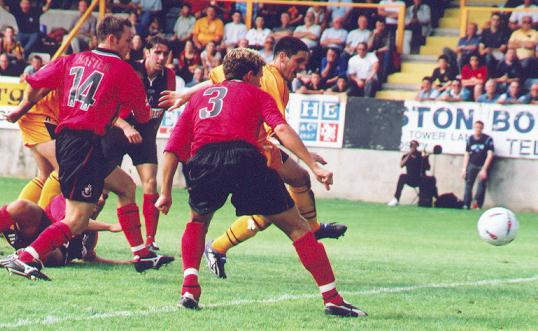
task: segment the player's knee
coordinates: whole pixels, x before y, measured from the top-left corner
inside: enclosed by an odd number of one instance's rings
[[[114,192],[123,200],[127,200],[131,202],[135,202],[136,189],[136,185],[134,181],[129,177],[124,180],[120,188],[118,188],[118,192]]]
[[[292,178],[288,184],[292,186],[293,187],[306,187],[310,188],[311,184],[310,175],[307,170],[301,168],[296,174],[293,179]]]
[[[150,177],[143,182],[143,187],[145,195],[146,194],[155,194],[157,191],[157,182],[155,177]]]

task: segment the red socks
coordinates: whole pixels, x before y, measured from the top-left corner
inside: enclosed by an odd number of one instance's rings
[[[331,265],[323,245],[316,240],[312,232],[308,232],[302,237],[295,241],[293,244],[303,265],[312,275],[322,294],[325,303],[330,302],[337,304],[342,304],[343,300],[336,290],[335,279]]]
[[[190,221],[187,224],[182,237],[181,247],[184,273],[184,278],[181,292],[182,296],[187,296],[191,295],[194,300],[198,301],[201,294],[201,289],[198,282],[198,272],[202,255],[204,251],[204,245],[206,232],[206,228],[204,223]]]
[[[69,226],[62,222],[58,222],[51,225],[43,231],[35,241],[20,254],[19,259],[20,260],[25,263],[29,263],[36,259],[44,260],[45,257],[53,250],[72,239],[73,236]]]
[[[144,257],[149,256],[150,252],[146,247],[143,240],[140,227],[141,229],[139,210],[135,203],[131,203],[117,209],[117,213],[118,219],[127,240],[128,241],[134,256]]]
[[[7,209],[8,205],[4,205],[4,206],[0,208],[0,232],[6,231],[10,229],[15,223],[10,214],[8,213]]]
[[[159,196],[158,194],[144,194],[143,201],[143,213],[145,221],[146,231],[146,245],[150,245],[154,242],[159,218],[159,213],[158,209],[154,205],[157,200]]]

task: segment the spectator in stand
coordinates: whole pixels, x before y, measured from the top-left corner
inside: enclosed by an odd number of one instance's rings
[[[147,35],[146,40],[148,40],[152,37],[159,35],[161,35],[161,37],[165,37],[164,36],[162,36],[163,32],[159,19],[156,17],[154,17],[151,22],[148,28],[148,32]]]
[[[478,52],[480,41],[480,36],[477,35],[477,23],[469,23],[466,32],[466,36],[459,39],[455,52],[452,49],[446,48],[443,50],[443,54],[447,56],[450,60],[450,64],[454,67],[463,68],[469,61],[472,55],[478,54]]]
[[[520,103],[525,104],[529,104],[538,105],[538,83],[534,83],[531,87],[529,93],[521,97],[520,102]]]
[[[33,52],[40,42],[40,18],[43,13],[49,10],[52,0],[45,0],[45,3],[43,7],[39,6],[32,6],[32,3],[28,0],[21,0],[18,7],[14,2],[11,6],[7,6],[4,2],[4,0],[0,0],[0,6],[9,11],[15,18],[19,31],[17,37],[21,44],[24,50],[24,57],[27,58]]]
[[[129,12],[127,18],[131,24],[132,26],[132,31],[133,35],[136,35],[137,33],[138,20],[138,16],[135,10]]]
[[[273,61],[274,57],[274,51],[275,37],[274,39],[271,35],[267,37],[265,41],[264,46],[259,52],[261,56],[264,60],[266,63],[270,63]]]
[[[21,42],[17,41],[14,28],[11,26],[6,26],[3,30],[3,36],[0,40],[0,54],[5,53],[8,57],[10,61],[14,61],[19,63],[24,61],[24,51]]]
[[[342,94],[340,93],[347,94],[349,92],[347,80],[345,77],[338,77],[338,78],[335,85],[331,88],[326,90],[325,94]]]
[[[35,73],[43,67],[43,59],[38,55],[33,55],[31,58],[30,63],[24,70],[20,78],[21,83],[26,81],[26,77],[30,75]]]
[[[470,101],[471,97],[470,92],[466,89],[463,88],[461,80],[457,79],[450,82],[450,88],[446,89],[437,100],[439,101],[456,102]]]
[[[17,68],[17,67],[10,62],[8,57],[6,53],[1,53],[0,56],[0,76],[11,76],[15,77],[19,76],[20,71]]]
[[[143,59],[144,57],[144,42],[141,36],[139,35],[134,35],[132,39],[132,45],[129,54],[129,60],[132,62],[139,61]]]
[[[234,48],[238,46],[239,40],[244,38],[247,34],[247,29],[246,25],[242,21],[242,17],[240,11],[235,11],[232,15],[232,22],[227,23],[224,27],[224,36],[221,49],[225,49]]]
[[[423,78],[420,90],[416,96],[415,99],[417,101],[430,101],[434,100],[439,97],[439,92],[435,89],[433,87],[433,81],[431,77],[427,76]]]
[[[450,86],[450,82],[456,78],[456,72],[452,68],[449,63],[448,58],[444,55],[438,56],[438,67],[434,69],[431,77],[435,88],[437,91],[442,92]]]
[[[304,85],[301,86],[297,91],[297,93],[304,94],[323,94],[325,91],[325,87],[322,81],[321,76],[319,72],[313,72],[310,77],[310,79],[308,83]]]
[[[393,48],[390,35],[385,26],[385,22],[381,20],[377,21],[374,30],[368,41],[368,52],[375,52],[375,54],[378,58],[381,63],[380,77],[380,81],[384,81],[389,74],[390,74],[392,57],[392,48]]]
[[[533,0],[524,0],[522,4],[516,7],[518,9],[533,8],[534,10],[529,12],[519,11],[514,11],[511,15],[509,21],[510,27],[513,31],[521,28],[523,24],[524,17],[531,16],[534,23],[538,23],[538,5],[533,4]]]
[[[368,19],[365,15],[360,15],[357,21],[357,29],[351,31],[346,38],[345,55],[349,57],[353,56],[356,50],[357,45],[362,42],[368,42],[369,39],[372,33],[368,28]]]
[[[249,44],[247,39],[245,38],[239,40],[238,47],[243,48],[249,48]]]
[[[430,33],[432,28],[431,23],[431,10],[428,5],[423,3],[423,0],[413,0],[413,5],[408,8],[406,12],[405,25],[407,30],[410,30],[412,33],[411,44],[411,49],[412,53],[418,53],[420,46],[424,44],[426,38]]]
[[[533,21],[531,16],[524,16],[522,22],[522,26],[520,29],[513,32],[509,40],[509,48],[516,49],[516,53],[518,58],[521,63],[521,66],[524,72],[535,67],[536,56],[535,55],[538,42],[538,32],[532,28],[532,23]]]
[[[494,71],[494,76],[498,85],[501,90],[505,90],[510,83],[514,81],[524,80],[524,74],[522,70],[521,65],[516,55],[516,51],[513,49],[508,49],[505,56],[503,61],[499,62]]]
[[[492,13],[490,20],[489,28],[483,29],[479,46],[479,55],[485,59],[485,64],[491,72],[496,66],[496,64],[502,61],[507,50],[508,40],[510,36],[510,32],[501,25],[501,16],[497,13]]]
[[[482,103],[496,103],[500,96],[497,92],[497,85],[495,81],[496,80],[491,79],[486,82],[485,89],[485,93],[479,96],[476,100],[477,102]]]
[[[343,19],[344,18],[340,17],[333,20],[332,27],[325,30],[322,34],[320,39],[320,43],[322,47],[327,48],[335,48],[341,51],[345,47],[346,40],[348,33],[343,27]]]
[[[378,15],[382,17],[386,24],[386,28],[391,36],[391,38],[395,38],[395,31],[397,30],[398,16],[400,10],[398,6],[391,6],[387,7],[378,7]],[[400,0],[382,0],[378,3],[381,5],[397,5],[405,7],[405,2]]]
[[[296,26],[301,23],[300,22],[304,20],[304,16],[301,12],[297,6],[290,6],[287,11],[290,15],[290,25],[292,26]],[[266,11],[267,15],[268,13],[272,18],[272,13],[266,5],[267,10]]]
[[[490,167],[493,161],[494,155],[494,146],[493,139],[489,136],[483,133],[484,123],[477,120],[474,124],[474,133],[467,139],[466,150],[464,156],[462,178],[465,180],[464,209],[475,208],[482,208],[485,198],[486,190]],[[476,177],[479,177],[477,192],[474,198],[475,203],[471,205],[472,199],[472,191]]]
[[[312,6],[307,9],[307,13],[310,12],[314,15],[314,24],[319,25],[322,29],[323,30],[326,28],[328,16],[325,7],[317,6]]]
[[[192,41],[188,40],[185,44],[185,46],[183,50],[180,54],[178,58],[178,74],[183,78],[185,82],[190,82],[192,81],[195,68],[199,67],[201,64],[200,56],[194,46]]]
[[[473,55],[470,59],[469,63],[464,66],[461,73],[461,77],[464,88],[468,89],[470,93],[472,93],[475,101],[482,93],[483,91],[483,86],[488,78],[488,74],[487,67],[481,64],[478,55]]]
[[[497,101],[500,104],[520,104],[522,95],[519,81],[513,81],[510,85],[508,89],[505,93],[501,94]]]
[[[360,43],[357,47],[357,55],[350,58],[348,65],[347,73],[350,86],[349,96],[357,96],[374,97],[375,95],[378,83],[378,79],[379,61],[377,56],[372,52],[367,51],[368,48],[366,43]]]
[[[205,71],[204,77],[208,78],[211,70],[216,67],[220,65],[222,61],[222,58],[220,52],[218,52],[217,48],[214,42],[209,42],[206,46],[205,50],[200,54],[201,61]]]
[[[148,36],[148,29],[154,18],[159,16],[162,10],[162,0],[131,0],[131,4],[136,8],[140,10],[139,21],[137,28],[137,32],[144,38]]]
[[[194,26],[193,35],[193,39],[194,45],[198,50],[202,50],[210,41],[214,42],[215,44],[219,44],[223,38],[224,32],[224,25],[222,21],[216,15],[216,7],[211,5],[206,8],[206,16],[197,20]]]
[[[194,86],[204,81],[204,70],[203,68],[199,66],[195,66],[193,70],[193,74],[191,75],[192,79],[184,86],[188,88],[189,88]]]
[[[265,22],[263,17],[258,16],[255,21],[255,27],[250,29],[247,33],[245,38],[249,41],[249,47],[258,50],[262,49],[266,38],[271,34],[271,30],[265,27]]]
[[[326,56],[322,59],[321,64],[321,77],[324,84],[328,87],[334,86],[338,78],[346,75],[346,69],[341,64],[339,56],[339,50],[335,48],[329,48],[327,51]]]
[[[288,36],[292,36],[294,31],[294,27],[290,25],[290,20],[291,20],[290,16],[288,12],[282,12],[280,18],[281,25],[280,26],[273,29],[273,34],[274,39],[278,41],[280,38]]]
[[[297,27],[294,32],[293,36],[300,39],[307,45],[310,50],[318,46],[318,41],[321,34],[321,29],[319,25],[314,24],[314,14],[307,12],[304,19],[305,24]]]
[[[73,38],[70,45],[73,53],[80,53],[78,52],[89,50],[90,41],[92,37],[96,35],[97,18],[91,14],[90,16],[86,21],[81,27],[78,34]],[[79,21],[83,14],[87,11],[89,4],[88,0],[80,0],[78,3],[78,9],[79,15],[72,20],[69,29],[71,31]]]
[[[171,40],[175,43],[179,43],[178,51],[180,52],[183,48],[186,42],[191,39],[193,35],[193,31],[196,20],[191,14],[191,6],[185,2],[180,9],[180,14],[175,24],[174,29],[174,34]]]
[[[344,23],[346,21],[351,12],[351,7],[345,6],[329,6],[328,9],[330,13],[331,18],[331,22],[338,18],[343,18]],[[352,0],[330,0],[327,2],[336,3],[352,3]]]

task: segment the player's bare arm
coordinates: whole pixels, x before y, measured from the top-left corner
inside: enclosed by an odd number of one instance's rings
[[[196,85],[190,88],[183,89],[182,91],[163,91],[159,100],[159,107],[165,108],[170,111],[176,109],[180,107],[184,104],[197,92],[213,85],[213,83],[211,80],[207,80]]]
[[[8,112],[4,115],[4,119],[12,123],[16,122],[30,110],[35,104],[49,93],[52,89],[40,88],[35,89],[30,86],[32,85],[28,85],[24,95],[23,99],[17,107],[13,111]]]
[[[177,157],[174,153],[166,152],[165,151],[162,165],[163,167],[163,175],[161,189],[161,193],[156,203],[155,202],[155,207],[164,214],[167,215],[172,203],[172,198],[171,194],[172,190],[173,178],[178,166],[179,161]]]
[[[139,144],[141,143],[143,139],[140,133],[128,122],[121,118],[118,118],[115,123],[114,125],[122,130],[130,143],[133,144]]]
[[[323,184],[328,191],[330,187],[333,183],[333,173],[321,167],[308,151],[301,139],[293,129],[287,124],[281,124],[274,127],[274,132],[285,147],[298,157],[313,171],[316,176],[317,180]]]

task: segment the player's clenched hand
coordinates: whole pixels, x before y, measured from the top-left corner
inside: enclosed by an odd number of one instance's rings
[[[184,92],[179,92],[166,90],[168,91],[161,92],[161,97],[160,97],[158,106],[162,108],[168,109],[170,111],[178,108],[188,101],[190,95]]]
[[[327,161],[320,155],[316,153],[312,152],[310,152],[311,155],[314,161],[323,165],[326,165],[327,163]]]
[[[155,204],[155,207],[161,212],[166,215],[167,215],[171,206],[172,202],[172,201],[171,197],[161,194]]]
[[[18,121],[24,114],[24,112],[20,109],[17,108],[9,112],[2,112],[1,116],[0,114],[1,118],[12,123],[14,123]]]
[[[330,187],[333,183],[333,173],[330,171],[320,167],[314,167],[316,168],[312,169],[314,173],[316,176],[317,180],[325,186],[326,190],[330,190]]]
[[[122,230],[122,228],[120,224],[118,223],[114,224],[111,224],[109,227],[109,232],[121,232]]]
[[[130,143],[133,144],[140,144],[142,141],[142,137],[140,134],[133,126],[129,125],[124,128],[123,129],[124,134],[127,138]]]

